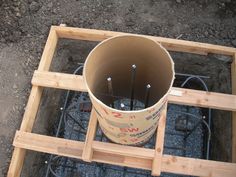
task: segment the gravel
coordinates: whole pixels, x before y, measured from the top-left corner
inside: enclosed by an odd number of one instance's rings
[[[175,130],[175,123],[179,116],[184,115],[180,112],[187,112],[193,114],[199,118],[188,116],[190,122],[195,125],[202,117],[201,109],[183,106],[170,105],[168,108],[167,121],[164,147],[165,145],[164,153],[174,155],[191,157],[198,158],[202,158],[203,138],[203,128],[201,125],[187,138],[186,143],[186,153],[182,149],[178,150],[174,149],[179,147],[183,148],[185,145],[184,136],[180,136],[179,134],[184,134],[184,132],[179,131]],[[92,176],[97,177],[103,176],[106,177],[134,176],[137,177],[151,177],[150,171],[143,170],[109,165],[93,163],[86,163],[82,161],[74,161],[73,159],[69,159],[61,157],[54,157],[53,163],[57,162],[57,165],[53,169],[57,175],[62,176],[68,175],[71,176],[76,175],[82,177]],[[88,126],[88,124],[90,113],[84,112],[80,112],[79,109],[80,102],[89,100],[87,94],[73,94],[72,98],[67,107],[66,114],[63,125],[64,129],[63,137],[67,139],[79,140],[80,141],[85,141],[85,130]],[[95,139],[99,141],[110,142],[103,134],[100,128],[98,128]],[[155,136],[153,136],[148,143],[144,145],[144,148],[154,148],[155,140]],[[180,175],[168,174],[162,174],[163,177],[177,177]],[[70,167],[77,169],[71,173]],[[65,165],[69,167],[70,168],[65,168]]]
[[[35,12],[37,12],[40,8],[40,4],[38,2],[34,1],[29,5],[30,11]]]
[[[235,48],[236,47],[236,39],[232,41],[232,44]]]

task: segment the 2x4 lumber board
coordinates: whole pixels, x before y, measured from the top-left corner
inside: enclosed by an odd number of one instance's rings
[[[233,112],[232,113],[232,162],[236,163],[236,111],[235,111]],[[231,68],[231,79],[232,83],[231,81],[232,87],[232,94],[236,95],[236,52],[234,55],[233,63],[232,61]]]
[[[111,154],[106,152],[102,152],[94,151],[93,160],[93,161],[103,163],[109,164],[116,165],[124,167],[124,166],[126,167],[137,168],[147,170],[151,170],[151,166],[152,160],[143,158],[137,158],[128,156],[120,155]]]
[[[177,104],[193,106],[204,107],[229,111],[236,111],[236,97],[235,95],[212,92],[202,91],[191,89],[187,89],[174,87],[171,89],[177,91],[181,94],[179,95],[168,95],[168,99],[170,103]]]
[[[33,127],[33,126],[40,102],[42,94],[42,88],[41,88],[37,86],[32,86],[31,92],[29,97],[27,105],[25,109],[25,111],[22,122],[20,128],[21,131],[31,132]]]
[[[147,159],[152,160],[154,156],[154,150],[152,149],[143,148],[139,147],[128,146],[111,143],[106,143],[98,141],[93,141],[92,148],[93,146],[94,151],[98,152],[111,154],[116,155],[125,155],[123,156],[138,158],[143,159]],[[150,150],[152,151],[150,154]]]
[[[197,42],[167,38],[161,37],[150,36],[146,35],[141,35],[150,38],[162,44],[167,50],[174,51],[185,52],[199,54],[215,53],[216,54],[230,55],[231,56],[235,53],[236,49],[235,48],[216,45]],[[101,41],[106,39],[112,37],[120,35],[126,35],[131,33],[129,33],[117,32],[91,29],[77,28],[69,27],[53,26],[56,31],[59,37],[60,38],[77,39],[81,40],[96,41]]]
[[[23,166],[25,156],[26,152],[26,149],[23,149],[19,147],[15,147],[13,152],[10,165],[8,171],[7,177],[19,177]]]
[[[70,90],[85,92],[87,92],[87,88],[86,87],[82,76],[81,75],[65,74],[54,72],[47,72],[35,70],[33,77],[31,82],[32,82],[33,85],[38,85],[38,86],[54,88]]]
[[[93,141],[95,137],[97,125],[97,117],[96,113],[94,109],[93,108],[90,116],[89,124],[87,130],[86,138],[85,143],[83,150],[82,158],[84,161],[91,162],[93,153],[92,144]]]
[[[23,118],[20,129],[22,131],[31,132],[33,127],[33,126],[40,102],[43,88],[36,86],[32,86],[31,92],[29,98]],[[49,69],[53,56],[57,43],[58,39],[57,35],[54,29],[52,28],[51,27],[49,34],[39,65],[38,70],[45,71]],[[12,156],[11,162],[9,167],[7,176],[10,177],[19,177],[23,166],[25,154],[26,153],[25,149],[20,148],[15,146]]]
[[[152,168],[152,160],[154,157],[154,150],[137,147],[133,147],[101,142],[93,141],[93,145],[94,153],[92,157],[93,161],[111,164],[144,169],[151,170]],[[223,177],[234,177],[236,173],[236,164],[230,163],[213,161],[190,158],[175,156],[167,155],[163,155],[162,162],[161,171],[165,172],[181,174],[199,176],[207,176],[212,177],[216,176]],[[13,145],[20,148],[24,148],[30,150],[64,156],[78,159],[82,159],[82,152],[84,148],[84,142],[82,142],[53,137],[31,133],[17,131],[14,140]]]
[[[154,156],[154,149],[149,149],[137,147],[125,147],[121,145],[114,144],[94,141],[93,144],[94,151],[93,160],[98,162],[107,163],[118,165],[131,167],[144,169],[148,170],[152,170],[152,164]],[[182,157],[163,154],[162,158],[161,167],[161,171],[164,172],[174,173],[186,175],[215,177],[216,176],[220,177],[225,176],[234,177],[236,173],[236,164],[206,160],[191,158]]]
[[[17,131],[14,140],[13,144],[14,146],[30,150],[32,150],[40,152],[55,154],[62,156],[66,156],[74,158],[78,158],[81,159],[84,145],[84,143],[82,142],[70,140],[60,138],[56,138],[37,134],[23,132]]]
[[[31,132],[32,130],[35,119],[38,109],[39,106],[42,93],[42,88],[40,88],[37,86],[33,86],[29,97],[28,101],[23,118],[21,125],[20,130],[23,131]],[[42,72],[48,70],[52,60],[54,51],[56,47],[57,42],[57,38],[55,30],[51,29],[45,47],[44,51],[42,55],[38,69],[38,70]]]
[[[163,153],[164,147],[164,139],[165,133],[166,121],[167,105],[165,109],[165,110],[159,120],[159,122],[157,130],[156,138],[155,151],[154,158],[152,164],[152,175],[155,176],[160,176],[161,172],[161,166]]]
[[[25,111],[21,125],[20,130],[22,131],[31,132],[35,119],[37,113],[38,107],[40,103],[40,99],[42,94],[42,88],[41,88],[37,86],[33,86],[31,91],[27,105]],[[22,148],[15,147],[13,153],[7,176],[10,177],[16,177],[20,176],[21,170],[22,169],[25,155],[25,149],[20,149]]]
[[[53,57],[54,53],[55,52],[58,40],[58,37],[56,32],[54,28],[55,27],[51,27],[48,38],[47,39],[46,44],[44,48],[43,54],[42,54],[38,69],[38,70],[43,71],[48,71],[50,67]]]
[[[172,90],[173,91],[178,94],[169,94],[168,99],[169,103],[184,105],[204,107],[215,109],[225,110],[232,111],[236,111],[236,95],[227,94],[211,92],[202,91],[190,89],[179,88],[173,87]],[[66,74],[61,73],[49,72],[35,71],[35,72],[32,79],[32,84],[38,86],[48,87],[52,88],[65,89],[77,91],[81,91],[86,92],[87,90],[82,76],[78,75]]]

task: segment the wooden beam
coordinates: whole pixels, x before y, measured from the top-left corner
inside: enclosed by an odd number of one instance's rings
[[[33,126],[40,102],[42,94],[43,89],[42,88],[37,86],[33,86],[30,94],[23,118],[20,129],[22,131],[31,132]],[[42,71],[43,70],[48,70],[51,63],[56,46],[58,38],[56,33],[54,29],[54,27],[52,27],[49,34],[40,62],[38,69],[38,70]],[[19,177],[23,166],[25,154],[26,153],[25,149],[20,148],[16,147],[14,149],[10,165],[8,171],[7,177]]]
[[[65,74],[55,72],[51,72],[37,71],[37,69],[34,73],[32,80],[32,85],[36,85],[38,86],[54,88],[70,90],[86,92],[87,90],[85,84],[83,80],[83,76],[82,78],[81,75]]]
[[[79,156],[80,160],[82,156],[82,152],[84,145],[84,143],[82,142],[70,140],[59,138],[57,138],[46,136],[30,133],[23,132],[17,131],[14,140],[13,144],[14,146],[26,149],[33,150],[40,152],[55,154],[62,156],[68,156],[74,158],[78,158]]]
[[[235,177],[236,171],[236,164],[234,163],[221,162],[209,160],[204,160],[200,159],[183,157],[177,156],[164,155],[162,159],[162,171],[165,172],[181,174],[196,176],[213,177]]]
[[[199,54],[203,54],[205,55],[209,53],[228,55],[232,56],[236,51],[236,49],[235,48],[216,45],[197,42],[167,38],[161,37],[157,37],[145,35],[141,35],[152,39],[160,43],[168,50],[172,51],[185,52]],[[118,32],[110,31],[99,30],[89,29],[79,28],[67,27],[55,26],[54,28],[60,38],[75,39],[80,40],[97,41],[101,41],[106,39],[112,37],[120,35],[131,34],[129,33]]]
[[[203,107],[232,111],[236,111],[236,95],[218,93],[212,92],[201,91],[197,90],[180,88],[173,87],[171,92],[168,97],[169,103],[184,105]],[[53,88],[73,90],[76,91],[87,91],[82,76],[76,75],[59,73],[49,72],[45,72],[35,71],[32,81],[33,85]]]
[[[28,132],[31,132],[34,124],[35,119],[38,109],[39,106],[42,93],[42,88],[36,86],[32,86],[32,88],[27,105],[25,109],[25,111],[22,122],[20,128],[20,130]]]
[[[15,147],[13,152],[10,165],[8,171],[7,177],[19,177],[24,163],[25,153],[26,155],[26,149],[23,149],[19,147]]]
[[[20,129],[20,130],[28,132],[31,132],[35,119],[40,101],[40,100],[42,93],[42,88],[40,88],[37,86],[33,86],[31,91],[30,95],[25,111]],[[13,152],[13,153],[7,176],[10,177],[16,177],[20,176],[21,170],[22,169],[25,155],[25,149],[23,149],[16,147]]]
[[[94,150],[94,151],[99,152],[111,154],[116,155],[125,155],[123,156],[138,158],[143,159],[147,159],[152,160],[154,156],[154,150],[152,149],[142,148],[140,147],[128,146],[112,143],[106,143],[98,141],[93,141],[92,145]],[[150,150],[152,151],[150,154]]]
[[[236,163],[236,111],[235,111],[233,112],[232,113],[232,162]],[[232,90],[232,94],[236,95],[236,53],[235,53],[232,64],[231,65],[231,78]]]
[[[46,44],[44,48],[44,49],[39,65],[38,70],[41,71],[48,71],[50,67],[54,54],[54,52],[55,52],[58,40],[58,38],[57,34],[55,30],[55,27],[52,26],[50,30],[49,35],[47,39]]]
[[[151,170],[152,168],[152,160],[154,157],[154,149],[149,149],[120,145],[116,144],[93,141],[93,145],[94,153],[92,159],[93,161],[107,163],[111,164],[144,169]],[[175,156],[167,155],[163,155],[162,162],[161,171],[164,172],[174,173],[187,175],[216,177],[234,177],[236,173],[236,164],[230,163],[205,160],[190,158]],[[42,152],[69,157],[80,159],[82,158],[82,151],[84,148],[84,142],[82,142],[53,137],[31,133],[17,131],[16,134],[13,145],[17,147]]]
[[[143,169],[150,170],[152,169],[152,160],[154,157],[154,153],[155,153],[153,149],[149,149],[137,147],[133,147],[114,144],[94,141],[93,144],[94,151],[93,160],[99,162],[117,165]],[[220,177],[225,176],[234,177],[236,173],[236,163],[230,163],[199,159],[183,157],[169,155],[163,154],[162,160],[161,171],[163,172],[179,174],[188,175],[199,176]]]
[[[143,158],[137,158],[128,156],[120,155],[110,154],[110,153],[94,151],[93,157],[93,161],[103,163],[109,164],[116,165],[124,167],[124,166],[127,167],[142,169],[147,170],[151,170],[151,168],[152,160],[147,159]]]
[[[180,88],[173,87],[172,90],[177,91],[178,91],[179,94],[175,95],[174,94],[170,94],[168,97],[169,102],[175,104],[185,105],[202,107],[231,111],[236,111],[236,97],[235,95],[227,94],[212,92],[201,91],[197,90]]]
[[[87,130],[86,138],[83,150],[82,158],[84,161],[91,162],[92,160],[93,151],[92,147],[92,143],[94,139],[96,134],[97,122],[97,117],[96,113],[94,109],[93,108],[90,116],[89,124]]]
[[[156,138],[155,151],[154,158],[152,164],[152,176],[160,176],[161,174],[161,169],[162,159],[164,147],[164,139],[165,133],[167,110],[167,104],[165,109],[162,115],[159,120],[157,131]]]

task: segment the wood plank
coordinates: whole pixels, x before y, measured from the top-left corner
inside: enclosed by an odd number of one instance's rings
[[[27,105],[25,109],[25,112],[22,121],[21,125],[20,130],[28,132],[31,132],[34,124],[36,115],[37,113],[41,98],[42,94],[42,88],[41,88],[37,86],[32,86],[32,88]]]
[[[56,138],[42,135],[29,133],[17,131],[14,140],[13,144],[14,146],[26,149],[34,150],[40,152],[56,154],[62,156],[68,156],[74,158],[80,158],[80,160],[82,156],[82,152],[84,145],[84,143],[82,142],[69,140],[60,138]]]
[[[185,52],[199,54],[204,54],[211,53],[228,55],[232,56],[236,52],[235,48],[216,45],[190,41],[174,39],[168,38],[151,36],[145,35],[141,35],[152,39],[162,44],[167,50]],[[111,37],[118,36],[118,35],[131,34],[129,33],[118,32],[101,30],[89,29],[79,28],[67,27],[55,26],[55,29],[59,37],[62,38],[75,39],[93,41],[101,41]]]
[[[37,86],[33,86],[28,101],[20,128],[22,131],[31,132],[35,119],[37,113],[38,107],[40,103],[40,99],[42,94],[42,88],[41,88]],[[14,149],[11,161],[8,172],[7,176],[10,177],[16,177],[20,176],[21,170],[22,169],[25,155],[25,149],[23,149],[16,147]]]
[[[85,143],[83,150],[82,159],[85,161],[90,162],[92,161],[92,157],[93,153],[92,143],[95,137],[97,125],[97,117],[96,113],[94,109],[93,108],[90,116],[89,124],[87,130],[86,138]]]
[[[25,153],[26,155],[26,149],[23,149],[19,147],[15,147],[13,152],[10,165],[8,170],[7,177],[19,177],[24,163]]]
[[[94,151],[99,152],[111,154],[116,155],[121,155],[138,158],[145,159],[147,159],[152,160],[154,156],[154,152],[153,148],[150,152],[150,149],[138,147],[130,146],[121,145],[112,143],[108,143],[96,141],[93,141],[93,147]]]
[[[165,134],[166,120],[167,108],[167,104],[165,110],[159,120],[159,122],[157,130],[156,138],[155,151],[154,158],[152,164],[152,175],[155,176],[160,176],[161,174],[161,166],[164,147],[164,138]]]
[[[87,90],[82,77],[79,75],[67,74],[63,74],[55,72],[49,72],[37,71],[37,69],[34,73],[31,83],[34,85],[45,87],[56,88],[60,89],[61,88],[69,90],[79,91],[86,92]]]
[[[235,111],[233,112],[232,113],[232,162],[236,163],[236,111]],[[232,64],[231,65],[231,78],[232,90],[232,94],[236,95],[236,53],[235,53]]]
[[[232,111],[236,111],[236,97],[235,95],[219,93],[202,91],[190,89],[179,88],[173,87],[171,92],[169,96],[168,97],[169,103],[184,105],[203,107],[217,109]],[[50,72],[43,72],[35,71],[35,73],[32,80],[32,84],[34,85],[53,88],[65,89],[77,91],[87,91],[85,85],[83,81],[83,77],[78,75],[67,74]]]
[[[197,176],[212,177],[235,177],[236,171],[236,164],[234,163],[219,162],[217,161],[205,160],[193,158],[182,157],[178,156],[164,155],[162,159],[162,171],[167,172],[181,174]]]
[[[21,125],[20,130],[22,131],[31,132],[33,127],[33,126],[40,102],[43,89],[40,87],[36,86],[32,86],[32,88],[26,108]],[[57,35],[54,29],[53,28],[55,27],[52,27],[49,34],[40,62],[39,67],[38,69],[42,71],[43,70],[48,70],[51,62],[52,60],[53,54],[55,50],[57,42]],[[10,177],[19,177],[23,166],[25,154],[26,153],[25,149],[23,149],[16,147],[14,149],[10,165],[9,167],[7,176]]]
[[[133,167],[151,170],[152,168],[152,160],[154,157],[154,150],[137,147],[133,147],[101,142],[93,141],[94,154],[92,158],[93,161],[106,163],[130,167]],[[234,177],[236,173],[236,164],[234,163],[219,162],[215,161],[205,160],[190,158],[175,156],[167,155],[163,155],[162,162],[161,171],[164,172],[174,173],[188,175],[216,177],[214,176]],[[48,153],[80,159],[82,158],[82,151],[84,147],[84,143],[82,142],[53,137],[31,133],[17,131],[14,141],[14,146],[31,150]],[[146,152],[142,154],[142,158],[138,156],[142,149]]]
[[[93,160],[94,161],[102,163],[110,164],[115,165],[122,166],[122,167],[124,166],[133,168],[137,168],[146,170],[150,170],[151,168],[152,160],[143,158],[138,158],[127,156],[121,155],[111,154],[104,152],[100,152],[94,151]]]
[[[54,53],[55,52],[58,40],[58,38],[57,34],[55,30],[55,27],[52,26],[50,30],[49,35],[47,39],[46,44],[44,48],[43,54],[42,54],[38,69],[38,70],[43,71],[48,71],[50,67],[53,57]]]
[[[192,106],[205,107],[209,108],[216,109],[231,111],[236,111],[236,97],[235,95],[227,94],[212,92],[201,91],[192,89],[187,89],[174,87],[171,89],[177,91],[181,94],[179,95],[171,95],[171,93],[168,97],[169,102],[174,104],[187,105]]]

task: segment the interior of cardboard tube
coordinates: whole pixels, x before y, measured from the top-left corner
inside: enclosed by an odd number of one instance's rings
[[[84,70],[85,77],[88,86],[94,96],[107,105],[110,105],[111,100],[109,97],[107,80],[108,76],[112,78],[113,93],[115,97],[115,100],[122,97],[126,98],[130,98],[131,88],[131,68],[134,63],[136,66],[136,74],[134,88],[134,99],[144,102],[145,97],[146,85],[149,84],[151,85],[149,101],[149,106],[151,106],[159,101],[164,96],[171,86],[174,74],[172,60],[166,51],[158,44],[154,41],[143,37],[133,36],[119,36],[103,42],[96,47],[90,54],[87,59]]]

